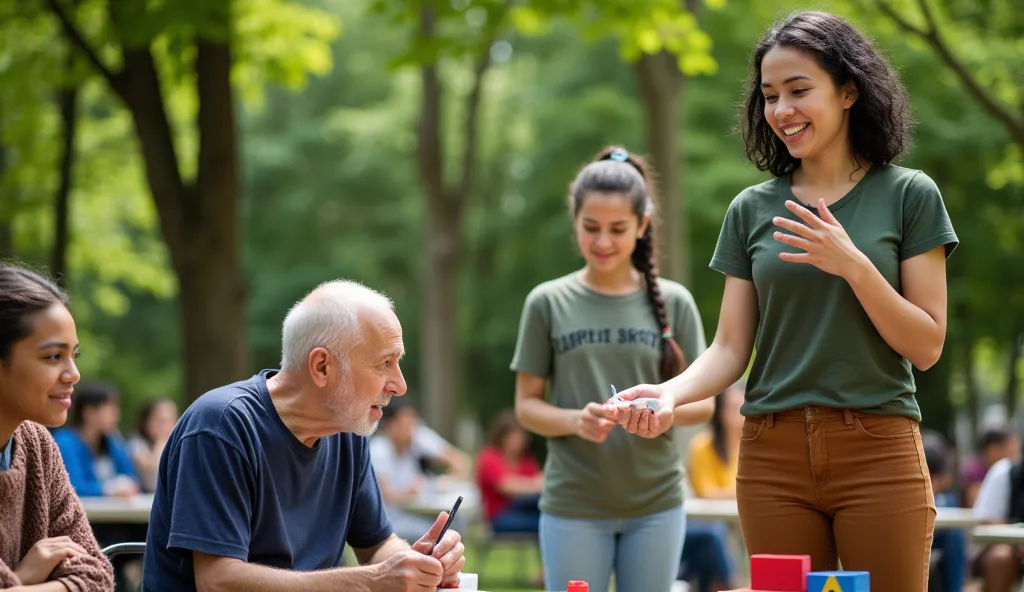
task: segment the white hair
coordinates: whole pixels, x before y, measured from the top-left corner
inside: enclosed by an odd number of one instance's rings
[[[326,348],[337,358],[343,369],[348,370],[348,354],[362,340],[362,329],[359,318],[359,309],[368,306],[386,307],[393,310],[393,302],[386,296],[357,282],[349,280],[336,280],[320,284],[290,309],[283,322],[282,335],[282,351],[281,370],[302,371],[312,350],[318,347]]]

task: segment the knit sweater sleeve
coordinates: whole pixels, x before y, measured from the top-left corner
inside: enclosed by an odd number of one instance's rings
[[[114,590],[113,570],[109,561],[103,554],[93,533],[82,505],[71,484],[56,444],[51,437],[45,437],[42,445],[50,448],[44,456],[54,461],[47,466],[47,478],[50,487],[48,537],[67,536],[86,549],[89,554],[62,561],[51,574],[50,579],[63,583],[70,592],[105,592]]]
[[[20,578],[15,574],[13,569],[5,564],[1,559],[0,561],[0,589],[4,589],[16,587],[22,584]]]

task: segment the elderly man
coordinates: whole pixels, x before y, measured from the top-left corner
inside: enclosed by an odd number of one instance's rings
[[[425,535],[411,546],[393,534],[370,461],[368,441],[391,397],[404,395],[407,387],[398,363],[404,352],[401,327],[389,299],[354,282],[338,281],[320,285],[290,310],[283,324],[283,356],[280,371],[264,370],[249,379],[210,391],[197,399],[182,416],[169,439],[161,459],[144,563],[144,588],[147,592],[197,590],[293,591],[298,590],[421,590],[456,586],[465,560],[459,534],[451,530],[428,556],[448,516],[443,512]],[[337,567],[345,542],[352,547],[361,567]]]

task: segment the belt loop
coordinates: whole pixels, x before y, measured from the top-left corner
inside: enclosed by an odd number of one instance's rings
[[[844,417],[845,425],[849,426],[853,425],[853,417],[851,409],[844,409],[843,413]]]
[[[769,428],[774,428],[775,413],[773,412],[767,414],[767,427]]]

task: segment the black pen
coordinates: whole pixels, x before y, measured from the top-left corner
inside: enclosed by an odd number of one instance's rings
[[[428,554],[428,555],[432,555],[438,543],[441,541],[451,525],[455,515],[463,500],[463,496],[459,496],[450,512],[446,522],[437,538],[434,542]]]

